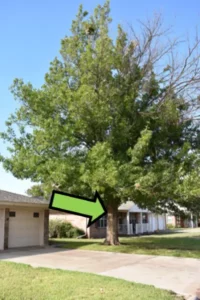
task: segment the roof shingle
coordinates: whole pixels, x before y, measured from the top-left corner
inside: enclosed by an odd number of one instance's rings
[[[128,201],[126,202],[121,204],[118,209],[119,211],[123,210],[121,211],[128,211],[134,204],[134,202],[132,201]]]
[[[2,190],[0,190],[0,203],[3,202],[21,203],[39,204],[48,204],[48,201],[42,198],[31,197],[18,194]]]

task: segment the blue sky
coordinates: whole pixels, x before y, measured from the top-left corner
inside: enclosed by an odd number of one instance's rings
[[[0,132],[5,129],[5,122],[10,114],[15,111],[17,104],[10,93],[9,88],[14,78],[23,78],[25,82],[30,81],[35,87],[39,87],[43,82],[44,74],[48,71],[49,63],[59,52],[61,38],[70,33],[71,22],[74,18],[78,10],[78,6],[82,3],[85,9],[90,12],[94,9],[96,5],[105,3],[104,1],[96,0],[69,1],[59,0],[55,1],[51,0],[34,1],[16,0],[9,1],[1,1],[0,8],[0,36],[1,40],[0,55]],[[115,36],[117,24],[120,23],[124,25],[130,22],[133,26],[137,26],[137,19],[143,20],[147,17],[151,17],[156,12],[161,12],[163,16],[166,25],[173,25],[174,34],[178,36],[182,36],[186,33],[193,34],[195,26],[199,24],[200,14],[200,0],[183,1],[165,0],[142,0],[138,1],[130,0],[111,0],[111,13],[113,20],[111,28],[111,34]],[[10,173],[6,173],[0,164],[0,188],[8,191],[25,194],[25,191],[32,185],[29,180],[22,181],[15,178]],[[6,146],[0,140],[0,153],[6,155]]]

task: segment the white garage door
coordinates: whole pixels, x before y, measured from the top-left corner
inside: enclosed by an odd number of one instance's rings
[[[40,236],[39,232],[40,228],[40,223],[41,213],[37,211],[32,211],[14,210],[10,210],[9,215],[9,225],[8,246],[9,248],[16,247],[35,246],[40,244]]]

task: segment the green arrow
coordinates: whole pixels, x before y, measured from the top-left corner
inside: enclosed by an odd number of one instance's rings
[[[96,190],[96,192],[94,196],[94,199],[90,199],[83,197],[78,196],[57,191],[53,190],[55,191],[52,191],[51,200],[50,199],[49,209],[52,209],[73,214],[82,216],[90,218],[87,227],[91,226],[91,225],[107,213],[106,209],[102,200],[100,196]]]

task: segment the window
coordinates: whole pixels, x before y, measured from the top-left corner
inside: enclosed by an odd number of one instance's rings
[[[136,213],[130,213],[130,222],[129,220],[130,224],[136,224],[137,222],[137,217]]]
[[[17,212],[11,211],[9,213],[9,217],[15,217],[16,213]]]
[[[148,224],[148,214],[147,213],[143,213],[142,216],[142,223],[146,224],[147,222]]]
[[[126,213],[120,212],[118,214],[118,223],[121,224],[126,224]]]
[[[38,212],[34,212],[33,215],[34,218],[39,218],[39,213]]]
[[[98,227],[101,228],[106,228],[107,224],[107,220],[106,216],[104,216],[98,220]]]

